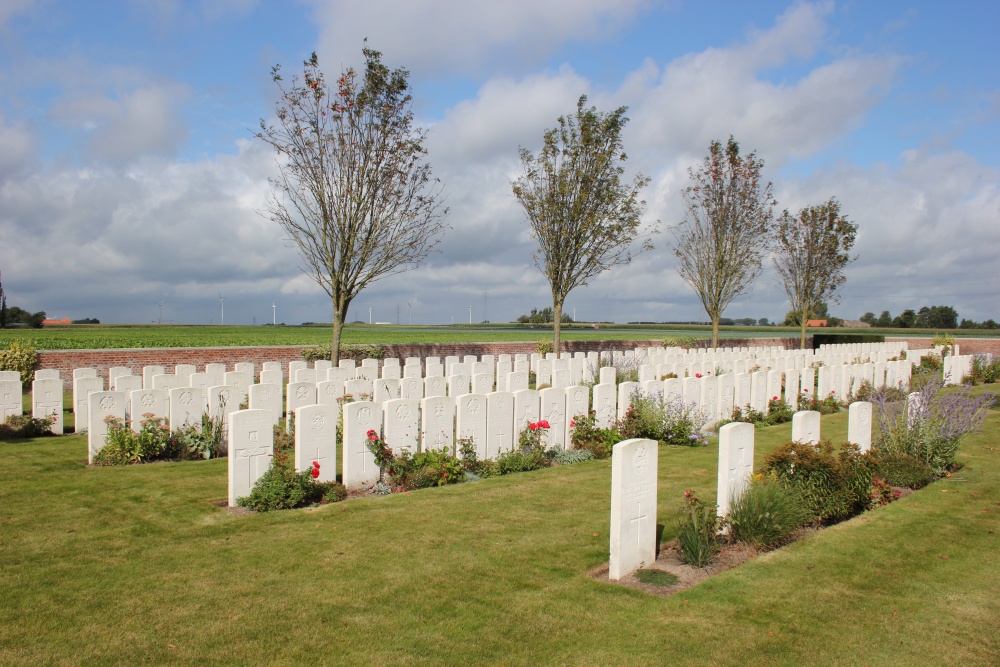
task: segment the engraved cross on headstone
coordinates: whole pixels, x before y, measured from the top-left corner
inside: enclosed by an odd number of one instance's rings
[[[642,513],[641,506],[641,501],[636,500],[637,508],[636,516],[629,521],[636,525],[637,546],[641,546],[641,521],[648,518],[647,515]]]

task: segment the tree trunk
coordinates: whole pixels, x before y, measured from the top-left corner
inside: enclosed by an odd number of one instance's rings
[[[346,309],[336,302],[336,298],[333,301],[333,320],[330,359],[333,367],[339,366],[341,339]]]
[[[806,331],[807,325],[808,309],[804,309],[800,314],[800,349],[805,349],[806,345]]]
[[[715,314],[712,318],[712,347],[714,351],[718,346],[719,322],[719,316]]]
[[[562,300],[558,298],[554,294],[553,303],[553,350],[557,355],[561,355],[561,322],[563,305]]]

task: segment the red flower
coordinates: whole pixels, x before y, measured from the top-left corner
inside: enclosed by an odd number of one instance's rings
[[[692,496],[692,492],[690,489],[686,489],[684,492],[684,494],[686,498],[690,498]]]
[[[529,429],[533,431],[538,429],[541,423],[533,422],[528,424],[529,428]]]
[[[702,376],[702,374],[700,373],[696,373],[695,376],[697,378],[701,378]]]
[[[314,467],[311,471],[311,476],[313,479],[317,479],[320,475],[320,471],[318,467]]]
[[[772,400],[776,401],[778,400],[778,396],[774,396],[773,395]]]
[[[550,423],[546,420],[541,420],[538,424],[541,428],[548,429],[550,428]]]
[[[571,419],[570,423],[570,427],[572,428],[576,426],[576,421]]]
[[[320,464],[316,461],[313,461],[312,464],[313,468],[318,469],[320,468]]]

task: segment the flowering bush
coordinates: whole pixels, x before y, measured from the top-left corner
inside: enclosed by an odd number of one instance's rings
[[[299,472],[295,470],[288,451],[275,451],[268,469],[255,483],[249,496],[237,499],[237,505],[256,511],[261,512],[295,508],[311,504],[337,502],[346,498],[346,489],[337,481],[318,482],[320,465],[316,461],[306,470]]]
[[[571,439],[573,447],[579,450],[590,450],[596,458],[602,459],[610,456],[613,446],[623,439],[615,427],[601,428],[596,426],[596,414],[592,409],[587,416],[578,416],[572,426]]]
[[[943,384],[940,379],[932,379],[906,401],[889,399],[888,394],[878,393],[873,397],[874,430],[872,443],[879,452],[901,453],[914,457],[929,465],[936,475],[940,476],[953,466],[961,438],[968,433],[977,432],[985,419],[987,410],[996,398],[991,392],[972,397],[969,386],[956,391],[942,392]]]
[[[172,438],[165,419],[156,417],[149,413],[145,413],[139,432],[135,432],[120,419],[109,417],[105,419],[108,427],[105,446],[92,458],[95,465],[123,465],[165,459],[181,458],[187,451],[176,439]]]
[[[697,407],[694,403],[686,403],[680,399],[665,400],[661,395],[648,396],[636,391],[632,396],[630,406],[625,416],[617,426],[622,440],[634,438],[649,438],[665,444],[691,446],[707,445],[707,440],[701,435],[700,430],[709,420]]]
[[[393,450],[387,444],[378,432],[374,430],[369,430],[366,435],[366,445],[368,449],[373,455],[380,471],[379,480],[380,482],[384,481],[385,473],[390,470],[394,459]]]
[[[973,356],[970,372],[968,378],[974,385],[981,383],[990,384],[1000,381],[1000,357],[995,357],[988,353],[983,354],[977,354]]]
[[[520,449],[526,453],[537,451],[544,452],[545,448],[547,432],[551,427],[550,423],[546,420],[529,423],[520,433],[518,442]]]

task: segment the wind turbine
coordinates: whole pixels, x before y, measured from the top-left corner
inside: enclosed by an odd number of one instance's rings
[[[412,325],[412,304],[408,301],[407,300],[408,310],[409,325]]]
[[[220,291],[219,295],[220,307],[220,325],[224,325],[224,297],[222,297]]]
[[[159,310],[158,320],[157,322],[158,324],[162,324],[162,307],[165,302],[165,299],[162,300],[156,303],[158,304]]]
[[[276,325],[276,306],[273,300],[272,302],[272,325]]]

